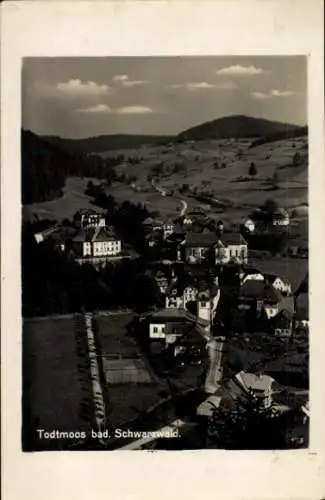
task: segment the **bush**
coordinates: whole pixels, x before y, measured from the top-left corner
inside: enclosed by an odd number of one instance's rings
[[[249,175],[251,176],[255,176],[257,174],[257,170],[254,162],[251,162],[248,172]]]

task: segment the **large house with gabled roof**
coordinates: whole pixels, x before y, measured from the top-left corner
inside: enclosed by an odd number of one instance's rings
[[[120,256],[122,251],[122,243],[120,239],[116,237],[114,231],[111,227],[103,226],[99,226],[95,227],[87,227],[86,229],[82,228],[72,241],[72,248],[76,261],[81,264],[85,263],[98,264],[105,264],[108,260]]]

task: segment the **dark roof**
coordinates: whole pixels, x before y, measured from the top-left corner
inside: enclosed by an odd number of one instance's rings
[[[298,295],[302,293],[307,293],[308,295],[309,285],[309,273],[307,272],[305,277],[301,282],[297,289],[296,294]]]
[[[183,322],[186,321],[196,323],[196,316],[195,316],[184,309],[172,308],[166,308],[156,312],[151,315],[151,319],[157,321]]]
[[[230,245],[242,245],[247,243],[239,232],[225,232],[220,234],[220,239],[223,244]]]
[[[79,212],[80,215],[91,215],[104,216],[104,213],[95,210],[91,208],[92,209],[80,209]]]
[[[263,275],[265,280],[269,281],[272,285],[276,280],[277,278],[281,279],[285,284],[290,284],[290,282],[288,279],[281,276],[275,275],[277,274],[264,273]]]
[[[214,233],[211,232],[207,233],[202,233],[188,232],[186,236],[186,240],[185,245],[188,247],[211,247],[216,244],[218,240],[218,236]]]
[[[293,313],[290,311],[283,309],[277,315],[270,319],[271,324],[276,328],[277,327],[282,327],[283,325],[287,326],[292,323],[291,322],[293,318]]]
[[[294,306],[294,300],[293,296],[289,296],[287,297],[283,297],[281,301],[279,303],[279,311],[285,311],[292,315],[294,314],[295,307]]]
[[[241,288],[240,296],[243,297],[260,299],[270,303],[278,303],[282,298],[282,294],[271,285],[267,285],[264,281],[256,280],[247,280]]]
[[[99,228],[89,228],[80,230],[73,240],[74,242],[99,241],[99,242],[106,241],[117,240],[113,232],[110,228],[104,227]]]
[[[196,327],[198,326],[191,326],[187,332],[180,338],[176,340],[176,343],[182,345],[206,345],[206,340],[201,334],[199,328]]]
[[[152,218],[152,217],[148,217],[141,223],[144,225],[158,225],[162,226],[163,224],[163,222],[159,220],[155,219]]]
[[[294,261],[291,263],[294,265],[285,265],[285,261],[282,259],[272,259],[252,258],[250,264],[251,266],[258,268],[260,272],[264,275],[270,273],[271,269],[272,274],[276,274],[282,278],[287,279],[291,284],[293,291],[297,290],[302,280],[305,278],[308,267],[308,260],[305,258],[303,262],[299,262],[299,265],[295,265]]]
[[[253,275],[258,274],[264,274],[261,271],[254,267],[249,266],[247,265],[243,265],[242,267],[242,271],[244,275],[245,276],[253,274]]]
[[[296,319],[304,320],[308,320],[309,314],[309,300],[308,293],[302,293],[297,296],[296,301]]]

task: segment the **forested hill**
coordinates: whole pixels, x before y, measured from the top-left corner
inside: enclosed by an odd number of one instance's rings
[[[189,140],[233,138],[266,138],[270,136],[274,136],[278,139],[300,135],[306,135],[307,131],[307,127],[303,127],[295,125],[266,120],[265,119],[250,117],[243,115],[236,115],[232,116],[228,116],[204,123],[188,129],[184,131],[177,136],[177,140]]]
[[[88,138],[76,139],[67,139],[55,136],[44,136],[43,139],[65,151],[76,154],[80,154],[99,153],[111,150],[132,149],[147,145],[158,145],[165,144],[172,141],[175,137],[169,136],[142,135],[114,134],[116,135],[102,135]]]
[[[24,204],[53,199],[62,196],[62,189],[65,183],[67,170],[70,158],[67,154],[54,147],[31,132],[23,130],[21,138],[21,168],[22,202]]]
[[[62,196],[65,183],[66,177],[72,175],[83,177],[93,177],[109,179],[112,175],[113,170],[111,167],[117,164],[119,160],[113,158],[104,160],[98,156],[87,157],[86,155],[69,153],[59,148],[33,133],[29,131],[22,130],[21,139],[22,204],[27,204],[54,199]]]

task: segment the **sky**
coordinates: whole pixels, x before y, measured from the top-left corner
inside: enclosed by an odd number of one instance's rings
[[[241,114],[300,125],[307,125],[307,62],[305,56],[194,56],[174,57],[116,57],[94,58],[29,58],[24,60],[22,76],[22,127],[41,135],[55,135],[68,138],[81,138],[107,134],[142,134],[173,135],[204,122],[225,116]]]

